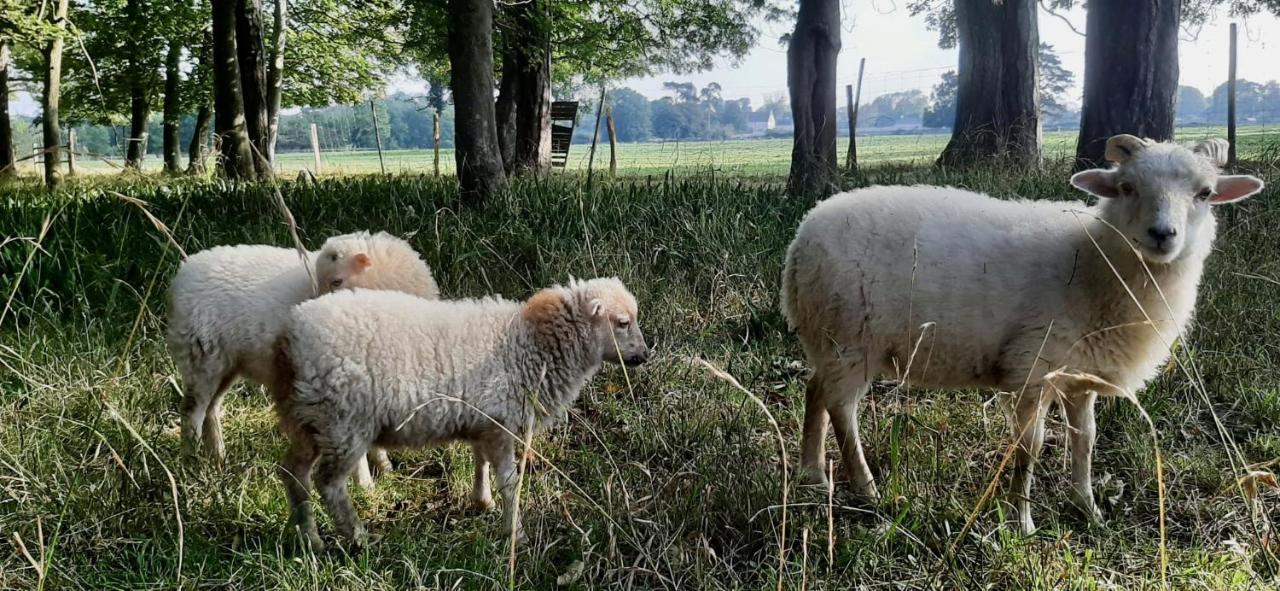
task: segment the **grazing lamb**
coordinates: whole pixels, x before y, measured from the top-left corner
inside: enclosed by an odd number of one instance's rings
[[[817,205],[802,222],[785,258],[781,308],[801,342],[814,373],[807,386],[801,465],[809,482],[824,482],[824,440],[829,416],[850,480],[865,496],[878,496],[859,438],[858,405],[876,376],[895,376],[915,386],[938,388],[989,387],[1013,394],[1013,425],[1019,444],[1012,478],[1022,532],[1034,530],[1029,499],[1033,468],[1043,441],[1045,412],[1054,400],[1061,402],[1071,429],[1073,499],[1090,519],[1100,519],[1091,488],[1090,466],[1095,435],[1095,396],[1134,392],[1152,377],[1191,318],[1202,269],[1216,234],[1211,206],[1239,201],[1258,192],[1264,184],[1252,176],[1220,176],[1214,162],[1181,146],[1119,135],[1109,139],[1105,156],[1117,166],[1080,172],[1070,179],[1074,186],[1104,199],[1096,208],[1080,203],[1006,201],[950,187],[874,187],[835,196]]]
[[[639,327],[635,299],[617,278],[575,281],[540,291],[523,304],[498,298],[431,302],[399,293],[358,290],[324,296],[296,307],[277,356],[281,381],[273,390],[284,429],[292,443],[280,469],[291,509],[290,523],[299,527],[313,548],[322,547],[308,498],[312,480],[340,534],[357,549],[367,537],[347,494],[346,476],[371,445],[386,447],[419,447],[459,440],[470,442],[478,459],[471,499],[481,508],[492,508],[488,463],[495,467],[504,504],[504,525],[508,534],[520,532],[514,505],[516,481],[515,444],[531,425],[537,432],[563,416],[604,361],[636,365],[647,360],[649,352]]]
[[[194,449],[203,437],[204,447],[219,462],[225,454],[221,430],[222,398],[228,387],[241,375],[260,384],[272,384],[272,347],[284,330],[289,308],[316,295],[351,287],[398,290],[426,298],[438,298],[438,289],[429,269],[408,243],[387,233],[360,232],[329,238],[319,251],[308,255],[315,265],[315,287],[296,250],[262,245],[220,246],[191,255],[179,268],[171,286],[167,341],[170,352],[183,377],[182,434],[185,444]],[[384,453],[376,452],[369,455],[380,469],[390,468]],[[362,487],[373,483],[366,464],[361,466],[359,477]]]

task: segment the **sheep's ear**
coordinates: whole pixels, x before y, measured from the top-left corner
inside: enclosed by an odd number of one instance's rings
[[[1228,175],[1219,177],[1215,189],[1215,193],[1210,200],[1211,204],[1216,205],[1236,202],[1248,198],[1261,191],[1264,185],[1260,179],[1249,175]]]
[[[598,298],[592,298],[587,304],[587,309],[589,314],[592,319],[598,319],[602,317],[604,313],[604,301]]]
[[[1121,134],[1110,137],[1107,142],[1104,155],[1107,160],[1118,163],[1123,163],[1129,160],[1137,153],[1147,146],[1147,141],[1132,135],[1126,134]]]
[[[1083,171],[1075,174],[1071,177],[1071,184],[1078,189],[1096,196],[1108,198],[1117,198],[1121,195],[1117,185],[1115,172],[1110,170],[1095,169]]]
[[[358,253],[352,257],[352,263],[358,271],[363,271],[372,265],[372,262],[369,256],[365,253]]]

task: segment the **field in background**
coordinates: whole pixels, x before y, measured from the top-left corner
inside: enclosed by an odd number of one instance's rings
[[[742,139],[738,140],[686,142],[673,141],[618,145],[618,170],[621,175],[659,175],[671,170],[691,172],[714,171],[718,174],[781,175],[788,173],[791,139]],[[874,135],[858,137],[859,162],[869,164],[931,165],[948,142],[948,133],[916,135]],[[377,152],[372,150],[322,151],[321,166],[323,176],[379,173],[380,169]],[[1238,134],[1242,158],[1268,158],[1280,162],[1280,126],[1240,127]],[[383,152],[387,173],[431,173],[433,154],[428,150],[396,150]],[[1053,161],[1073,156],[1077,135],[1075,131],[1045,132],[1043,141],[1046,158]],[[279,153],[277,167],[283,177],[293,178],[303,169],[314,169],[314,158],[311,152]],[[120,170],[121,161],[81,157],[76,164],[90,174],[112,173]],[[1178,129],[1177,139],[1188,140],[1225,136],[1225,128],[1190,127]],[[588,165],[590,146],[575,144],[570,149],[569,170],[585,171]],[[608,142],[600,142],[593,167],[598,171],[608,171]],[[446,174],[454,173],[454,153],[449,149],[441,151],[441,171]],[[161,160],[155,156],[148,156],[143,169],[154,172],[161,170]],[[839,138],[839,159],[843,164],[847,148],[847,138]],[[23,173],[34,174],[35,169],[28,160]]]
[[[382,541],[358,556],[296,552],[275,465],[285,446],[263,393],[240,385],[227,396],[227,466],[187,461],[179,452],[177,405],[182,387],[163,345],[164,294],[179,258],[139,209],[102,189],[145,200],[187,253],[229,242],[287,244],[287,233],[262,187],[180,179],[83,179],[69,183],[70,195],[51,195],[31,185],[8,187],[0,204],[0,294],[7,300],[0,324],[0,530],[12,548],[0,557],[0,588],[36,589],[40,576],[16,547],[16,537],[45,568],[45,589],[159,588],[395,589],[689,589],[918,589],[1160,589],[1157,463],[1147,425],[1128,402],[1101,402],[1095,480],[1108,523],[1091,529],[1071,509],[1062,422],[1054,414],[1034,493],[1039,534],[1024,539],[1004,524],[1004,504],[978,505],[1009,441],[1005,422],[985,391],[908,392],[882,384],[868,399],[861,430],[885,501],[866,505],[841,478],[830,506],[824,490],[783,482],[782,469],[796,465],[805,373],[802,353],[777,310],[782,254],[808,204],[781,196],[779,183],[702,176],[602,183],[584,195],[578,177],[515,183],[513,193],[475,210],[458,205],[451,181],[417,177],[324,179],[316,186],[283,185],[309,246],[331,234],[361,229],[387,230],[408,238],[435,270],[446,297],[502,293],[517,299],[567,276],[619,275],[639,297],[642,326],[657,353],[651,364],[628,373],[610,366],[592,381],[565,423],[540,436],[522,501],[527,535],[511,571],[497,516],[468,509],[471,455],[462,445],[393,454],[398,468],[370,493],[356,492],[358,511]],[[1193,380],[1172,363],[1140,397],[1160,434],[1165,479],[1171,589],[1249,590],[1280,587],[1275,524],[1280,495],[1263,487],[1256,501],[1241,496],[1233,452],[1254,469],[1275,471],[1280,457],[1280,311],[1275,296],[1280,270],[1280,192],[1274,184],[1255,199],[1220,210],[1220,239],[1206,274],[1194,330],[1177,355],[1200,370]],[[884,168],[854,183],[945,183],[1008,196],[1062,198],[1067,168],[1054,164],[1043,171]],[[735,375],[776,421],[787,444],[780,453],[769,417],[750,399],[689,362],[705,358]],[[780,155],[786,142],[756,142]],[[787,559],[778,567],[780,536]]]

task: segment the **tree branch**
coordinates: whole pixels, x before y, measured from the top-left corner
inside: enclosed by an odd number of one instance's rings
[[[1059,19],[1067,25],[1067,26],[1072,32],[1081,37],[1086,37],[1085,33],[1077,29],[1071,21],[1064,15],[1057,12],[1047,4],[1045,0],[1039,0],[1039,4],[1042,9],[1049,14]]]

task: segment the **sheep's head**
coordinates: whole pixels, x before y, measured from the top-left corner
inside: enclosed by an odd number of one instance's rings
[[[408,243],[389,234],[359,232],[330,238],[323,245],[315,263],[315,268],[319,293],[324,294],[339,289],[351,289],[358,288],[395,290],[431,299],[438,297],[438,289],[429,269]]]
[[[1105,157],[1116,164],[1115,168],[1088,170],[1076,174],[1070,179],[1073,186],[1107,200],[1103,205],[1104,217],[1131,241],[1146,261],[1153,263],[1167,263],[1177,260],[1200,235],[1204,225],[1212,223],[1211,206],[1240,201],[1259,192],[1264,185],[1258,178],[1246,175],[1220,175],[1216,164],[1210,156],[1173,143],[1162,143],[1126,135],[1118,135],[1108,139]]]
[[[584,281],[572,280],[567,291],[565,304],[577,308],[579,317],[584,318],[590,323],[595,347],[600,353],[603,361],[631,366],[639,365],[648,360],[650,353],[639,325],[637,304],[635,298],[617,278],[598,278]],[[528,304],[533,305],[540,299],[553,288],[535,296]]]

